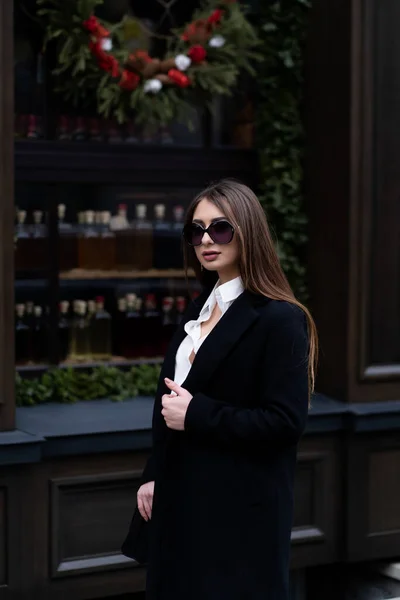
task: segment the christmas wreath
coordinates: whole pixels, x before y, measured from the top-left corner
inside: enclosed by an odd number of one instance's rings
[[[254,75],[252,62],[260,58],[255,50],[258,43],[257,36],[246,15],[246,10],[237,0],[205,0],[201,8],[194,13],[192,20],[180,29],[173,29],[168,37],[166,54],[161,58],[152,55],[145,49],[128,50],[124,35],[126,28],[125,18],[116,24],[110,24],[95,15],[105,0],[37,0],[40,7],[38,14],[45,27],[45,47],[53,40],[56,44],[57,64],[53,71],[58,83],[56,90],[75,105],[96,98],[97,113],[105,117],[115,117],[120,124],[134,115],[137,123],[155,123],[164,125],[176,119],[182,120],[195,103],[210,104],[216,95],[231,94],[237,83],[239,73],[243,69]]]

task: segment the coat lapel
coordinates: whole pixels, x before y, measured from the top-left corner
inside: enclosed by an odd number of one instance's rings
[[[239,340],[244,333],[255,321],[258,317],[258,313],[253,306],[251,299],[252,295],[245,290],[235,301],[232,305],[221,318],[202,344],[199,349],[190,371],[186,380],[182,383],[182,387],[186,389],[193,395],[202,389],[215,371],[217,367]],[[180,343],[181,339],[177,344],[174,355]]]

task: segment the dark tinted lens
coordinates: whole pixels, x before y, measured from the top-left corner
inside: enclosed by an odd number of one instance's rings
[[[191,224],[184,227],[184,235],[187,242],[191,245],[196,246],[201,244],[204,233],[204,231],[202,227],[196,224]]]
[[[233,237],[233,227],[228,222],[224,221],[220,221],[215,223],[210,226],[209,231],[210,235],[215,243],[220,244],[227,244],[231,242]]]

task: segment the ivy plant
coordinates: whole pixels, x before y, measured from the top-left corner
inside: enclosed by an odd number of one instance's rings
[[[87,371],[70,368],[66,369],[54,368],[46,372],[39,377],[33,379],[23,378],[16,372],[15,388],[16,402],[17,406],[31,406],[48,402],[73,403],[82,400],[92,400],[105,398],[118,401],[138,396],[155,396],[160,372],[160,365],[143,364],[135,366],[126,371],[115,367],[102,366],[91,369]]]
[[[265,209],[274,233],[278,239],[277,246],[280,259],[285,272],[297,297],[303,301],[307,301],[306,250],[308,237],[303,185],[304,171],[305,137],[302,118],[304,79],[304,50],[307,33],[310,4],[308,0],[275,1],[259,3],[259,36],[264,60],[258,67],[258,89],[257,144],[260,158],[261,180],[260,200]]]

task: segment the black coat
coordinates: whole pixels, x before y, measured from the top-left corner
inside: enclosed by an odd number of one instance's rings
[[[197,318],[210,290],[206,290],[190,307],[173,340],[165,358],[155,403],[153,422],[154,450],[143,476],[143,481],[155,480],[147,590],[148,600],[288,600],[289,559],[297,444],[306,424],[308,409],[308,341],[306,321],[303,311],[294,305],[245,292],[235,301],[201,345],[186,381],[181,385],[194,395],[186,415],[184,432],[168,430],[161,414],[161,395],[169,392],[163,381],[164,376],[173,379],[176,352],[185,335],[183,327],[188,320]]]

